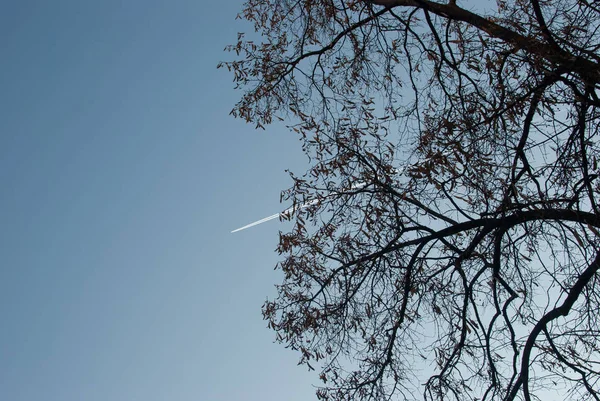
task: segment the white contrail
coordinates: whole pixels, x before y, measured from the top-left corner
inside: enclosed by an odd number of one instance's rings
[[[293,212],[315,204],[319,202],[318,200],[313,200],[298,206],[295,208],[291,207],[280,213],[269,216],[234,230],[230,232],[233,233],[238,232],[274,219],[280,217],[289,217]],[[398,168],[393,168],[392,173],[396,175],[404,174],[409,166],[408,163]],[[361,188],[367,185],[367,182],[360,182],[350,187],[349,191],[356,189]],[[441,152],[441,155],[447,156],[452,153],[450,151]]]
[[[244,230],[246,229],[260,224],[274,219],[278,217],[283,215],[285,212],[281,212],[283,213],[278,213],[267,217],[249,224],[231,231],[231,233],[233,233]]]
[[[277,218],[282,217],[287,217],[296,211],[313,205],[319,202],[319,200],[313,200],[296,207],[291,207],[283,211],[283,212],[272,215],[251,223],[242,227],[236,229],[230,232],[233,233],[238,232]],[[361,188],[366,185],[365,181],[354,185],[349,189],[351,190]]]

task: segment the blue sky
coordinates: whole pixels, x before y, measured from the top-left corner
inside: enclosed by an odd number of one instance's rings
[[[234,91],[230,75],[215,68],[218,62],[231,56],[222,51],[246,26],[234,19],[243,2],[159,1],[20,1],[0,4],[0,108],[0,320],[0,399],[13,401],[130,400],[249,400],[313,400],[317,376],[296,365],[299,356],[273,343],[274,336],[261,320],[260,307],[281,277],[273,270],[279,222],[273,222],[233,235],[229,231],[281,209],[279,191],[290,184],[285,168],[302,171],[304,161],[297,139],[281,125],[261,132],[227,115],[240,94]]]

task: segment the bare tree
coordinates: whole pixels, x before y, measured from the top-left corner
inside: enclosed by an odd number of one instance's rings
[[[241,34],[230,50],[238,55],[234,61],[223,63],[244,93],[232,113],[262,128],[276,118],[285,119],[301,137],[312,167],[303,175],[292,175],[294,185],[282,195],[296,205],[312,202],[295,213],[292,232],[280,235],[279,247],[284,281],[278,287],[278,298],[266,302],[262,313],[280,342],[300,352],[302,363],[320,370],[319,400],[535,400],[554,389],[570,400],[600,400],[600,245],[599,172],[600,4],[589,0],[498,0],[494,3],[417,0],[248,0],[240,16],[255,25],[256,43]]]

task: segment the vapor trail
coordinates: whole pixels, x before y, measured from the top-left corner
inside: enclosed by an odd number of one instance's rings
[[[295,207],[290,207],[282,212],[272,215],[256,221],[244,226],[230,232],[233,233],[241,231],[280,217],[287,217],[296,211],[313,205],[319,202],[319,200],[312,200],[294,208]],[[356,189],[364,187],[367,184],[363,182],[362,183],[358,183],[352,186],[350,190]]]
[[[251,227],[255,226],[274,219],[278,217],[283,215],[285,212],[281,212],[283,213],[278,213],[259,220],[251,223],[249,224],[231,231],[231,233],[233,233],[244,230]]]
[[[318,200],[313,200],[308,202],[296,207],[297,208],[291,207],[280,213],[269,216],[234,230],[230,232],[233,233],[241,231],[274,219],[280,217],[289,217],[292,213],[296,211],[315,204],[319,202]],[[404,174],[409,166],[408,162],[399,168],[393,168],[393,174],[398,175]],[[367,185],[367,182],[360,182],[350,187],[348,191],[361,188]],[[447,156],[452,152],[446,151],[440,154]]]

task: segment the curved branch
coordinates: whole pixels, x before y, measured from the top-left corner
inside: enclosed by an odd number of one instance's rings
[[[529,335],[523,351],[523,355],[521,363],[521,372],[519,378],[510,392],[505,401],[510,401],[514,400],[522,385],[525,399],[525,400],[530,401],[529,386],[528,387],[529,373],[529,364],[532,351],[536,340],[539,334],[544,330],[551,321],[563,316],[567,316],[586,286],[600,269],[600,252],[598,252],[594,260],[580,275],[568,294],[562,305],[551,310],[542,317],[534,327]]]

